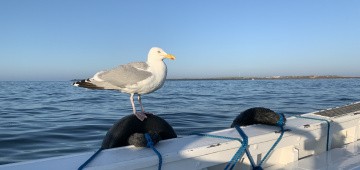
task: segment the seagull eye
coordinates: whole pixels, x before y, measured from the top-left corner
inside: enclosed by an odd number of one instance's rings
[[[162,52],[160,51],[156,51],[160,54]]]

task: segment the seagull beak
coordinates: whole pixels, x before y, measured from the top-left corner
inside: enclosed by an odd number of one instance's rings
[[[171,54],[167,54],[163,57],[173,60],[175,60],[177,58],[173,55]]]

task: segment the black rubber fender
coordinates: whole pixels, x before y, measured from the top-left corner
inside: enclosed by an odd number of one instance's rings
[[[107,133],[103,140],[101,149],[106,149],[119,147],[131,145],[135,145],[137,147],[147,147],[147,141],[145,137],[145,133],[149,133],[152,139],[154,144],[161,140],[171,139],[172,138],[176,138],[177,136],[175,132],[169,123],[168,123],[163,119],[158,116],[150,114],[147,114],[147,117],[144,121],[140,121],[136,116],[132,114],[124,117],[115,123],[110,129]]]
[[[277,113],[270,109],[261,107],[255,107],[246,110],[242,112],[234,119],[232,125],[231,123],[231,127],[238,126],[246,126],[256,124],[263,124],[277,126],[277,123],[280,119],[280,114],[283,118],[283,121],[285,125],[286,119],[283,113]]]

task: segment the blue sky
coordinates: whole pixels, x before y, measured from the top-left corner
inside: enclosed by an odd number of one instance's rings
[[[135,61],[145,61],[149,49],[154,46],[162,47],[166,52],[174,54],[178,59],[174,61],[165,60],[168,66],[168,78],[236,76],[311,75],[331,75],[360,76],[360,1],[354,0],[278,0],[224,1],[206,0],[156,1],[142,0],[124,1],[72,0],[0,0],[0,80],[67,80],[75,78],[86,78],[98,71]]]

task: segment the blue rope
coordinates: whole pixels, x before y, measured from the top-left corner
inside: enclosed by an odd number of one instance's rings
[[[244,151],[248,154],[250,153],[247,150],[248,143],[248,139],[247,135],[243,132],[241,128],[237,127],[236,128],[236,129],[240,135],[243,139],[243,141],[240,140],[242,139],[230,137],[225,136],[221,136],[208,134],[195,134],[199,136],[200,136],[216,138],[230,140],[234,140],[238,141],[241,145],[239,149],[237,151],[233,156],[231,160],[229,161],[224,169],[225,170],[232,170],[235,166],[238,161],[241,157],[243,155]]]
[[[229,168],[232,170],[241,157],[245,150],[245,152],[250,162],[253,169],[256,170],[262,170],[263,168],[261,167],[264,161],[265,161],[281,140],[283,136],[285,131],[284,128],[285,123],[283,115],[276,113],[279,115],[279,119],[276,124],[276,125],[280,127],[281,131],[280,129],[281,134],[263,158],[258,165],[255,165],[255,163],[250,153],[247,148],[248,144],[248,137],[240,127],[236,126],[235,127],[235,128],[243,139],[243,141],[242,141],[238,138],[234,138],[230,137],[213,135],[207,134],[199,134],[197,135],[208,137],[219,138],[221,139],[236,140],[243,144],[241,146],[226,166],[224,170],[226,170]]]
[[[283,126],[285,125],[284,118],[282,114],[276,113],[279,115],[279,119],[276,124],[276,125],[280,127],[280,133],[281,133],[277,140],[275,142],[266,154],[262,159],[260,162],[254,169],[262,169],[262,167],[261,167],[263,163],[268,157],[270,154],[275,148],[281,140],[285,131]]]
[[[101,148],[99,149],[86,161],[78,168],[78,170],[82,170],[84,168],[98,155],[103,149],[104,148]]]
[[[242,145],[239,149],[235,154],[230,162],[232,162],[232,164],[230,168],[230,170],[232,170],[243,154],[246,149],[247,149],[248,143],[248,137],[243,131],[240,127],[237,126],[235,127],[238,132],[243,139],[242,144]],[[229,162],[225,168],[225,170],[228,168],[229,164]]]
[[[253,170],[260,170],[264,169],[262,167],[263,162],[267,159],[270,154],[275,148],[281,140],[285,131],[283,125],[284,127],[285,123],[283,115],[276,113],[279,115],[279,119],[276,124],[276,125],[280,127],[281,131],[280,129],[281,134],[263,158],[258,165],[255,165],[254,161],[251,155],[247,149],[246,152],[247,150],[246,154],[248,158],[249,159],[252,166]],[[236,128],[238,128],[237,126]]]
[[[254,161],[248,149],[246,149],[245,152],[248,158],[253,169],[255,169],[256,166]]]
[[[330,121],[329,121],[326,119],[317,118],[311,117],[301,116],[297,115],[294,117],[301,118],[315,120],[321,121],[325,121],[327,124],[327,136],[326,147],[326,151],[330,150],[329,149],[329,142],[330,138],[329,140],[330,132]]]
[[[149,133],[147,133],[146,132],[145,137],[147,141],[147,147],[152,149],[157,155],[159,159],[158,170],[161,170],[162,164],[162,157],[160,153],[154,146],[154,144]]]
[[[154,148],[154,144],[149,134],[147,133],[146,132],[145,137],[147,141],[147,147],[151,148],[157,155],[159,159],[159,165],[158,170],[161,170],[162,162],[162,157],[160,153]],[[97,155],[104,149],[102,148],[99,149],[87,160],[77,169],[79,170],[83,170]]]

